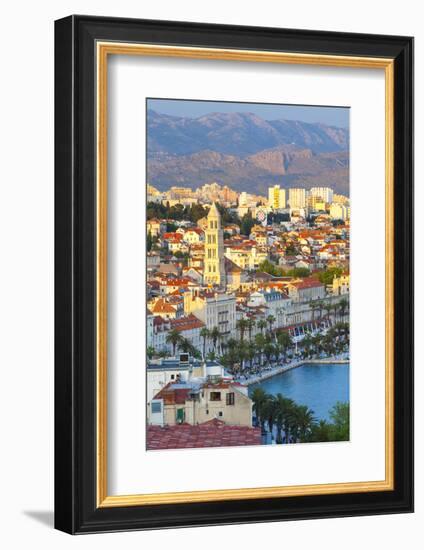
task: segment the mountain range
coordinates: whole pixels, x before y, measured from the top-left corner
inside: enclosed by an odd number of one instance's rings
[[[347,129],[322,124],[288,120],[266,120],[253,113],[212,113],[196,118],[172,116],[149,110],[147,120],[147,150],[148,158],[147,175],[149,183],[161,190],[166,190],[173,185],[197,186],[215,181],[221,184],[226,184],[239,191],[243,190],[257,194],[265,194],[268,187],[277,183],[284,187],[299,186],[309,188],[313,186],[327,185],[342,193],[348,194],[349,176],[349,133]]]

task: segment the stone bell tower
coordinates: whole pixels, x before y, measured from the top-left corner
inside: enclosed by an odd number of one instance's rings
[[[205,247],[204,270],[204,284],[217,285],[224,288],[226,284],[224,249],[223,230],[221,227],[221,216],[214,202],[207,216],[207,227],[205,231]]]

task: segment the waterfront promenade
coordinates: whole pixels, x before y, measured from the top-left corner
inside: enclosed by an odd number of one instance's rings
[[[350,362],[349,355],[350,354],[345,353],[335,356],[317,359],[303,359],[294,361],[265,370],[259,374],[250,376],[241,376],[237,378],[237,381],[245,385],[250,385],[255,384],[267,379],[304,365],[340,364],[346,364]]]

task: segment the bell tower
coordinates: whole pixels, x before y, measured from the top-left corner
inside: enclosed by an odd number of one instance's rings
[[[209,211],[207,218],[207,227],[205,233],[205,248],[204,271],[204,283],[225,287],[226,283],[224,250],[223,231],[221,227],[221,216],[214,202]]]

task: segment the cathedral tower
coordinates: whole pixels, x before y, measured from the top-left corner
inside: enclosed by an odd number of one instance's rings
[[[207,218],[207,227],[205,231],[205,249],[204,272],[204,283],[216,285],[223,287],[226,285],[225,266],[223,232],[221,225],[221,216],[214,202],[209,211]]]

